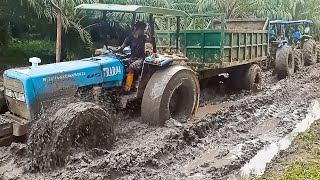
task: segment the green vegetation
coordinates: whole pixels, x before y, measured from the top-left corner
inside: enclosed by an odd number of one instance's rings
[[[54,61],[55,53],[55,43],[51,41],[39,40],[30,40],[27,39],[23,40],[12,40],[8,45],[8,49],[5,53],[4,55],[7,56],[19,57],[23,58],[35,56],[36,55],[41,58],[49,58],[51,57]]]
[[[320,122],[318,121],[307,131],[298,135],[296,139],[294,140],[293,144],[289,149],[287,154],[283,155],[277,159],[273,161],[271,169],[268,169],[266,173],[262,177],[257,179],[269,179],[292,180],[320,180],[320,142]]]
[[[314,21],[316,26],[316,36],[319,37],[320,33],[320,7],[317,0],[218,0],[19,0],[15,1],[11,0],[0,0],[0,56],[6,54],[10,54],[12,46],[20,46],[11,44],[16,42],[13,39],[43,40],[43,45],[47,42],[55,42],[56,24],[56,13],[53,8],[51,2],[60,7],[63,13],[63,34],[62,38],[63,58],[68,59],[78,58],[90,54],[93,44],[98,44],[99,40],[105,41],[107,38],[122,41],[124,37],[131,30],[128,27],[128,15],[118,14],[108,14],[106,23],[101,23],[101,14],[97,13],[87,13],[75,11],[74,7],[82,3],[97,3],[132,4],[153,6],[183,10],[191,14],[225,13],[228,18],[255,17],[268,17],[271,19],[285,19],[289,20],[306,19],[310,19]],[[139,15],[138,18],[145,19],[145,15]],[[19,57],[30,54],[23,54],[17,55]],[[50,44],[48,49],[51,49]]]

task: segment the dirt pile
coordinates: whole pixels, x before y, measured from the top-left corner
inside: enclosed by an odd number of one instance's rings
[[[209,113],[205,117],[182,124],[172,119],[164,128],[153,128],[142,124],[140,119],[119,115],[123,119],[115,124],[115,144],[111,150],[95,149],[76,153],[68,159],[65,167],[46,173],[31,173],[26,170],[30,164],[27,157],[18,157],[9,151],[10,147],[0,149],[0,177],[6,178],[11,177],[21,177],[25,179],[54,179],[61,178],[74,179],[78,178],[89,179],[171,179],[187,179],[191,178],[206,179],[226,179],[231,174],[238,170],[247,162],[264,146],[284,136],[293,129],[296,124],[306,116],[308,106],[313,99],[320,98],[320,64],[309,67],[289,78],[278,82],[270,76],[271,72],[265,72],[263,90],[255,93],[242,92],[230,95],[226,94],[213,100],[210,98],[202,99],[202,106],[229,101],[237,101],[237,102],[214,113]],[[208,96],[212,96],[209,89],[207,89]]]

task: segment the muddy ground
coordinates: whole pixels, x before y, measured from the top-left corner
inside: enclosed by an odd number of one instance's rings
[[[285,151],[281,151],[267,166],[265,173],[260,179],[275,179],[273,180],[280,179],[320,179],[319,169],[320,165],[320,156],[319,158],[320,146],[319,142],[320,138],[320,121],[316,121],[309,130],[298,135],[292,143],[290,147]]]
[[[290,132],[298,122],[304,119],[312,100],[320,98],[320,64],[304,68],[302,71],[287,79],[278,81],[268,72],[263,72],[264,82],[259,92],[242,92],[227,94],[217,92],[215,86],[202,90],[201,108],[202,114],[187,123],[182,124],[175,120],[170,120],[166,127],[160,128],[149,127],[141,123],[139,116],[135,117],[120,115],[116,119],[116,140],[112,150],[95,149],[79,152],[68,158],[66,166],[48,172],[38,173],[30,172],[30,163],[26,153],[26,144],[15,143],[8,147],[0,147],[0,179],[20,178],[25,179],[227,179],[233,175],[261,149],[266,145],[278,140]],[[215,106],[209,106],[215,104],[224,104]],[[207,115],[202,115],[208,111]]]

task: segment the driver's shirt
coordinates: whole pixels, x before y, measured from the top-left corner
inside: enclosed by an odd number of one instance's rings
[[[124,42],[125,46],[130,46],[131,50],[131,57],[134,58],[145,58],[145,48],[146,36],[144,35],[140,36],[137,38],[132,35],[131,35],[127,37]]]

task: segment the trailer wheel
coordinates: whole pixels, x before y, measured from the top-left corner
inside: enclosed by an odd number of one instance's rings
[[[113,142],[113,132],[112,121],[109,114],[101,108],[93,103],[81,102],[68,104],[66,108],[59,109],[53,117],[47,117],[50,119],[39,119],[31,128],[28,139],[28,152],[32,160],[32,166],[35,170],[46,171],[59,166],[63,166],[66,162],[67,157],[72,153],[72,150],[77,149],[105,148],[109,148]]]
[[[294,59],[291,47],[287,46],[283,46],[277,51],[276,55],[275,70],[279,79],[282,79],[293,74],[294,72]]]
[[[299,49],[294,49],[293,54],[294,52],[294,61],[295,65],[294,68],[295,72],[302,70],[302,69],[304,66],[304,60],[302,51]]]
[[[257,90],[260,85],[261,85],[262,80],[262,75],[261,73],[262,71],[259,65],[255,64],[252,64],[247,70],[245,73],[244,82],[244,89],[251,90]]]
[[[313,39],[311,39],[307,41],[306,41],[303,46],[303,50],[305,65],[307,65],[307,66],[315,64],[317,61],[316,43]]]
[[[172,66],[165,69],[158,70],[157,72],[153,74],[146,87],[142,100],[141,109],[141,113],[143,121],[144,122],[154,126],[164,126],[166,120],[173,118],[179,121],[184,121],[194,115],[198,107],[199,103],[199,99],[200,91],[198,79],[195,74],[191,69],[181,66]]]

